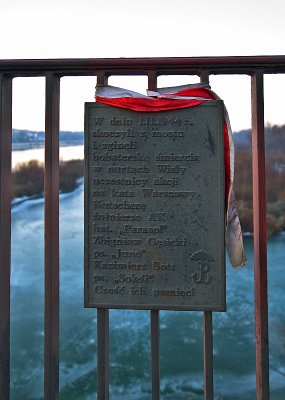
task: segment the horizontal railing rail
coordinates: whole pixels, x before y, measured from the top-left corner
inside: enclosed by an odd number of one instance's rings
[[[197,57],[189,58],[185,57],[177,58],[166,57],[158,58],[121,58],[87,59],[57,59],[35,60],[0,60],[0,72],[5,73],[9,73],[12,77],[21,76],[26,76],[45,75],[46,72],[51,72],[62,75],[96,75],[98,71],[104,71],[110,75],[146,74],[150,71],[156,71],[157,75],[166,74],[200,74],[201,70],[206,69],[209,74],[251,74],[257,69],[262,69],[264,73],[285,73],[285,56],[281,55],[273,55],[271,56],[244,56],[222,57]]]

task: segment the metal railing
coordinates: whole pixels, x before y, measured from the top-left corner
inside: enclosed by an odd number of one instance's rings
[[[96,76],[99,84],[107,83],[109,77],[113,75],[144,75],[148,77],[148,88],[155,91],[158,75],[198,75],[202,81],[208,81],[210,75],[237,74],[251,75],[252,97],[252,154],[253,176],[254,251],[255,303],[256,357],[256,400],[266,400],[270,399],[269,381],[267,278],[266,198],[265,184],[264,102],[263,91],[264,74],[285,73],[285,56],[255,56],[251,57],[153,58],[129,59],[68,59],[46,60],[0,60],[0,67],[0,399],[9,400],[10,396],[10,275],[11,253],[11,163],[12,141],[12,82],[15,77],[45,76],[46,80],[45,139],[45,298],[44,351],[44,400],[54,400],[59,398],[59,126],[60,78],[66,76]],[[98,383],[98,400],[107,400],[109,396],[109,310],[99,309],[97,313]],[[203,327],[204,343],[204,400],[213,400],[213,356],[212,313],[208,311],[204,313]],[[160,390],[159,311],[153,309],[150,313],[151,322],[152,400],[160,399]]]

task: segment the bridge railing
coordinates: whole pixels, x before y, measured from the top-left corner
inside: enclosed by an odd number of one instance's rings
[[[59,164],[59,136],[60,78],[67,76],[96,76],[99,84],[107,83],[110,76],[117,75],[144,75],[148,77],[148,89],[156,90],[158,75],[198,75],[201,81],[208,81],[211,75],[251,75],[253,192],[254,240],[255,320],[256,344],[256,400],[266,400],[270,399],[269,380],[267,277],[266,197],[265,184],[264,99],[264,74],[285,74],[285,56],[254,56],[249,57],[154,58],[90,59],[26,60],[0,60],[0,67],[0,399],[10,400],[10,286],[11,252],[11,164],[12,142],[12,88],[13,78],[42,76],[46,78],[45,139],[45,240],[45,288],[44,359],[44,400],[59,399]],[[97,313],[98,381],[98,400],[109,399],[109,310],[99,309]],[[207,311],[204,315],[203,324],[204,346],[204,400],[213,400],[213,354],[212,313]],[[152,400],[160,399],[160,388],[159,311],[151,310],[150,315],[152,374]]]

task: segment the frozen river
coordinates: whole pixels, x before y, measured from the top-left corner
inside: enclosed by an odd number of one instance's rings
[[[11,310],[12,314],[11,329],[11,369],[12,399],[17,400],[43,399],[43,289],[44,285],[43,270],[43,214],[43,199],[25,202],[13,208],[12,217],[12,271]],[[76,190],[60,196],[60,321],[61,325],[60,382],[62,400],[86,400],[96,398],[96,310],[83,308],[83,185]],[[248,237],[244,240],[249,263],[245,269],[236,271],[227,266],[227,294],[228,312],[214,314],[214,358],[216,398],[226,400],[250,400],[254,398],[255,379],[252,238]],[[177,312],[163,311],[161,315],[161,384],[163,400],[177,399],[198,400],[203,398],[202,314],[198,312]],[[110,376],[112,400],[145,400],[151,398],[149,313],[145,311],[118,311],[110,311]],[[269,273],[270,364],[270,382],[273,400],[283,400],[285,392],[285,319],[284,309],[285,299],[284,257],[285,253],[285,235],[281,234],[268,241]]]
[[[34,159],[44,162],[44,148],[38,148],[36,149],[31,149],[19,151],[12,151],[12,167],[13,168],[19,163]],[[72,146],[60,147],[60,160],[67,161],[73,159],[84,159],[84,145],[79,145],[77,146]]]

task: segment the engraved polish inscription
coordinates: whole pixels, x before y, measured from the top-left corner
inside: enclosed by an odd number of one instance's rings
[[[94,103],[86,103],[85,116],[85,307],[94,307],[148,309],[225,310],[224,198],[224,172],[223,115],[222,102],[214,101],[196,107],[172,111],[149,113],[132,111]]]

